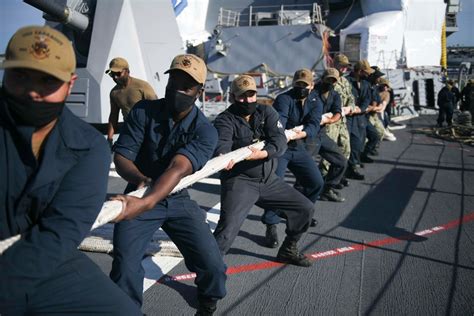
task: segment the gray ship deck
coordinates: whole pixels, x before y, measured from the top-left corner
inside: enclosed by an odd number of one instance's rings
[[[474,148],[456,143],[431,138],[416,132],[417,128],[431,126],[435,120],[435,116],[423,116],[407,122],[408,128],[394,132],[399,141],[383,143],[375,163],[365,165],[366,181],[351,181],[351,185],[341,191],[346,198],[345,203],[316,202],[316,212],[319,225],[311,229],[300,243],[306,254],[312,255],[314,265],[309,268],[279,265],[272,262],[278,250],[262,247],[264,227],[259,220],[262,210],[256,207],[252,209],[225,261],[231,272],[227,281],[228,296],[219,303],[216,315],[473,315],[474,308]],[[149,315],[193,315],[196,307],[195,286],[182,261],[167,273],[167,276],[181,276],[181,281],[165,281],[151,285],[144,294],[143,312]],[[219,186],[214,184],[197,183],[190,192],[201,207],[210,208],[219,202]],[[108,274],[112,258],[105,254],[87,253]],[[110,180],[109,192],[116,194],[123,183],[117,178]],[[279,235],[283,238],[284,224],[279,224]]]

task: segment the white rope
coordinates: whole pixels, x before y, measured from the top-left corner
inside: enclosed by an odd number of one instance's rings
[[[21,238],[21,235],[17,235],[12,237],[11,237],[0,242],[0,255],[17,241]]]
[[[213,174],[218,172],[226,167],[232,159],[236,163],[244,160],[251,155],[252,151],[248,148],[252,147],[261,150],[265,145],[263,141],[261,141],[214,158],[208,161],[202,169],[188,176],[184,177],[172,191],[170,194],[175,193]],[[114,200],[115,201],[105,201],[92,227],[92,230],[106,224],[118,217],[122,211],[122,202]],[[16,235],[0,242],[0,255],[18,240],[20,239],[21,235]],[[129,193],[128,195],[134,196],[140,198],[144,195],[148,188],[143,188]],[[296,133],[292,130],[286,130],[285,134],[288,140]],[[294,131],[301,130],[302,127],[295,127]]]
[[[225,168],[232,159],[235,163],[239,162],[247,158],[253,152],[247,146],[209,160],[202,169],[190,175],[183,178],[171,192],[170,195],[177,192]],[[94,229],[114,220],[122,211],[122,202],[114,200],[105,202],[95,222],[91,228]],[[129,195],[141,198],[149,188],[143,188],[127,194]],[[259,149],[264,148],[264,142],[256,142],[250,146]]]

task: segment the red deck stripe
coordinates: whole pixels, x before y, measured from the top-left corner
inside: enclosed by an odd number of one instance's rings
[[[320,260],[326,258],[338,256],[348,253],[363,250],[367,248],[400,243],[404,241],[408,241],[416,237],[412,235],[408,235],[397,238],[393,238],[393,237],[372,241],[365,244],[351,244],[345,247],[332,249],[327,251],[307,254],[308,258],[314,261]],[[431,235],[454,228],[460,225],[474,220],[474,212],[444,224],[417,232],[415,235],[420,236],[424,236]],[[283,266],[284,264],[272,261],[263,261],[263,262],[238,266],[229,267],[226,272],[227,275],[235,274],[253,271],[270,269]],[[184,274],[172,276],[164,276],[156,281],[159,283],[165,283],[173,281],[193,280],[196,276],[195,272],[194,273]]]

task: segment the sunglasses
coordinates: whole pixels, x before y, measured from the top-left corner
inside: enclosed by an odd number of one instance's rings
[[[113,78],[118,77],[120,77],[122,72],[123,71],[117,72],[110,71],[108,74],[109,76]]]

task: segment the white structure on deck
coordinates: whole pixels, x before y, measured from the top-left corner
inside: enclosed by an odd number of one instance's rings
[[[170,1],[154,0],[124,0],[104,1],[98,0],[95,14],[89,54],[86,67],[77,69],[79,77],[71,96],[70,100],[76,96],[84,96],[84,102],[68,104],[71,110],[78,116],[91,123],[107,123],[110,110],[109,94],[115,83],[103,72],[108,68],[108,64],[111,59],[118,56],[125,58],[129,63],[131,75],[147,81],[160,97],[164,96],[165,89],[167,82],[167,77],[164,73],[168,68],[174,56],[184,52],[181,39],[172,7]]]
[[[341,51],[345,52],[351,60],[367,59],[371,65],[376,65],[384,69],[395,69],[399,66],[408,67],[417,67],[440,66],[442,29],[446,11],[446,3],[442,0],[394,0],[390,1],[374,0],[361,0],[365,16],[355,21],[348,27],[341,31],[340,43]]]

